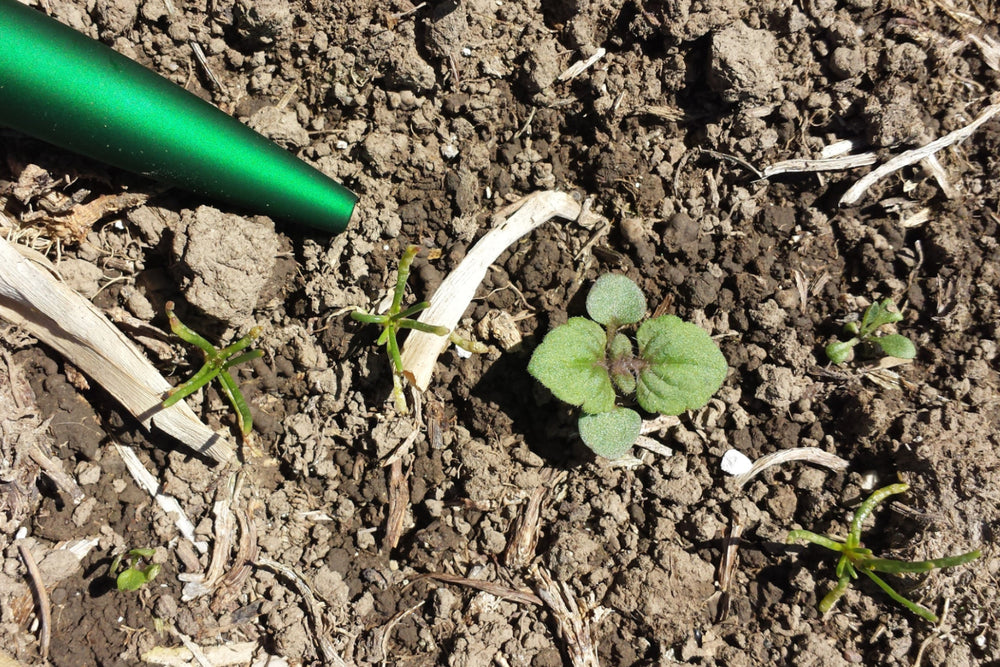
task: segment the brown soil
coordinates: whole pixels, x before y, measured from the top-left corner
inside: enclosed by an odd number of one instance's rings
[[[0,137],[0,200],[22,239],[32,235],[28,222],[49,194],[86,200],[127,191],[153,195],[148,204],[108,217],[61,244],[64,277],[102,308],[119,307],[165,331],[164,302],[176,300],[183,320],[212,339],[227,340],[260,323],[264,356],[238,373],[257,426],[239,466],[224,470],[147,434],[105,394],[54,353],[6,329],[0,363],[0,423],[2,427],[0,618],[6,651],[26,664],[41,664],[32,599],[17,544],[26,545],[40,563],[52,602],[52,665],[135,665],[152,647],[248,643],[291,664],[554,665],[568,663],[578,642],[560,634],[555,614],[535,597],[546,572],[579,602],[601,664],[800,665],[972,665],[1000,663],[997,608],[1000,449],[998,180],[1000,123],[992,119],[964,143],[937,153],[950,189],[919,164],[878,181],[857,207],[838,207],[838,199],[868,168],[757,179],[751,171],[788,158],[812,158],[840,139],[886,158],[965,126],[997,99],[996,5],[858,0],[808,2],[561,0],[556,2],[308,0],[201,2],[48,0],[51,14],[205,97],[348,185],[362,197],[356,222],[338,238],[217,210],[198,200],[5,131]],[[675,451],[668,457],[636,449],[637,460],[623,466],[590,455],[573,434],[576,416],[524,372],[530,351],[551,327],[583,312],[582,297],[598,274],[627,273],[657,303],[717,335],[732,372],[711,404],[655,437]],[[396,262],[408,242],[441,251],[439,259],[417,259],[409,287],[414,298],[428,297],[507,203],[544,188],[578,192],[612,223],[606,231],[553,220],[501,256],[466,315],[470,330],[493,310],[513,315],[524,342],[471,359],[443,354],[418,421],[393,410],[388,362],[372,331],[345,315],[353,307],[373,308],[393,284]],[[901,479],[913,488],[877,511],[865,545],[888,557],[922,560],[982,548],[984,557],[969,566],[892,579],[907,596],[947,616],[940,627],[920,620],[863,579],[824,617],[816,605],[837,577],[828,551],[784,544],[793,527],[844,536],[851,511],[868,489]],[[213,545],[215,504],[239,475],[233,511],[255,530],[260,555],[227,585],[188,601],[177,575],[206,570],[212,554],[196,551],[127,472],[112,443],[130,444]],[[861,361],[829,368],[822,351],[848,317],[884,296],[894,298],[907,315],[897,328],[918,344],[914,363],[871,373]],[[851,462],[842,474],[795,463],[772,469],[740,490],[719,466],[730,447],[752,458],[800,445],[819,447]],[[110,558],[123,548],[156,546],[161,575],[139,593],[117,593],[106,576]],[[164,374],[180,382],[200,363],[195,352],[168,336],[153,340],[138,335]],[[418,436],[402,460],[404,512],[398,545],[385,543],[390,498],[400,492],[383,460],[417,428]],[[542,486],[537,546],[520,560],[504,555],[519,519]],[[75,504],[24,453],[30,440],[77,479],[86,498]],[[744,528],[725,615],[716,582],[727,529],[738,521]],[[235,434],[234,416],[213,388],[188,401],[208,423]],[[517,597],[422,576],[459,576],[532,595]],[[78,563],[54,548],[82,537],[96,544]],[[600,48],[607,53],[572,81],[558,75]],[[192,57],[191,43],[201,45],[219,89]]]

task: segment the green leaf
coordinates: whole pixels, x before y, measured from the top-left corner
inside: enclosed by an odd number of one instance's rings
[[[625,395],[629,395],[635,392],[637,387],[637,382],[635,376],[629,372],[623,373],[612,373],[611,376],[613,383],[620,393]]]
[[[141,570],[130,568],[120,573],[117,578],[116,584],[119,591],[133,591],[143,586],[147,581],[147,575]]]
[[[128,551],[128,556],[148,558],[152,558],[155,554],[155,548],[135,548]]]
[[[860,331],[863,333],[869,333],[879,326],[878,322],[882,309],[880,303],[876,301],[869,306],[864,312],[861,320]]]
[[[913,343],[906,337],[900,334],[890,334],[885,336],[873,339],[886,355],[902,359],[913,359],[916,355],[916,349]]]
[[[615,335],[609,349],[609,358],[613,361],[617,359],[628,358],[633,358],[633,346],[632,341],[625,335],[620,333]],[[611,371],[611,378],[617,388],[621,393],[626,395],[634,393],[636,389],[636,379],[632,372],[617,372]],[[610,368],[615,368],[612,364]]]
[[[609,459],[616,459],[625,455],[640,435],[642,420],[639,414],[628,408],[616,408],[611,411],[581,416],[578,423],[581,439],[594,453]]]
[[[528,372],[548,388],[557,398],[573,405],[581,406],[584,412],[591,413],[606,412],[614,408],[615,395],[608,372],[602,365],[605,359],[606,334],[603,328],[593,321],[580,317],[576,317],[549,332],[541,344],[536,348],[528,365]]]
[[[613,320],[620,324],[631,324],[637,322],[646,314],[646,299],[637,285],[628,277],[618,274],[605,274],[598,278],[587,296],[586,309],[591,318],[601,324],[607,325]]]
[[[833,363],[838,365],[844,363],[847,359],[853,347],[859,340],[855,338],[845,342],[840,341],[836,341],[826,346],[825,352],[829,360]]]
[[[718,347],[706,331],[673,315],[665,315],[642,323],[637,333],[640,355],[651,365],[640,373],[637,390],[637,400],[645,410],[673,415],[705,405],[722,384],[728,371],[728,364]]]

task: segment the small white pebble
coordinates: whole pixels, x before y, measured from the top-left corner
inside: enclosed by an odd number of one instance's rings
[[[472,55],[472,50],[468,47],[463,47],[461,51],[461,52],[464,57],[468,57]]]
[[[442,156],[447,159],[451,159],[455,157],[459,154],[459,149],[453,144],[450,143],[442,145],[441,150]]]
[[[879,480],[878,474],[874,471],[867,471],[862,475],[861,486],[862,490],[866,492],[873,491],[878,486]]]
[[[24,538],[28,535],[28,531],[26,527],[22,526],[16,531],[15,535],[15,539],[19,540]]]
[[[345,141],[343,140],[339,140],[335,142],[335,147],[339,150],[345,150],[349,148],[349,144]]]
[[[724,472],[731,475],[740,475],[749,471],[752,466],[752,461],[744,454],[734,449],[728,449],[722,458],[721,467]]]
[[[472,357],[472,352],[471,352],[456,345],[455,348],[456,353],[460,358],[467,359]]]

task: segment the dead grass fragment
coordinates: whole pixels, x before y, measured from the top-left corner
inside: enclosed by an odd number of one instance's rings
[[[544,191],[534,193],[499,211],[493,218],[494,227],[472,247],[456,269],[449,274],[430,298],[431,306],[422,312],[418,321],[445,327],[452,331],[469,306],[490,265],[512,244],[534,229],[555,217],[571,220],[577,219],[584,210],[583,205],[567,193],[555,191]],[[449,344],[449,338],[413,330],[407,337],[402,353],[403,366],[412,376],[412,383],[421,391],[426,391],[439,356]]]
[[[597,647],[593,639],[592,625],[596,623],[609,611],[600,607],[589,609],[578,601],[566,582],[556,582],[544,568],[536,567],[532,569],[538,595],[549,609],[556,621],[558,633],[565,643],[566,650],[574,667],[599,667],[600,663],[597,654]]]
[[[758,458],[747,472],[734,478],[738,487],[742,487],[766,469],[775,466],[794,461],[803,461],[837,471],[846,470],[850,464],[847,460],[815,447],[801,447],[782,450]]]
[[[31,580],[35,595],[39,624],[39,652],[43,662],[48,659],[51,637],[51,608],[45,584],[32,555],[23,542],[19,542],[18,546],[20,555]]]
[[[915,164],[932,156],[940,150],[961,142],[973,134],[984,124],[994,117],[1000,110],[1000,104],[993,104],[985,108],[977,118],[967,125],[951,132],[919,148],[907,151],[894,157],[870,172],[859,180],[844,193],[839,202],[840,206],[851,206],[857,203],[875,183],[903,168]]]

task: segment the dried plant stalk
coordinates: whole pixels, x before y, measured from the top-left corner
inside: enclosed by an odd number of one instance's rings
[[[187,406],[180,403],[165,409],[161,405],[164,394],[172,387],[133,343],[87,300],[57,280],[49,273],[22,256],[13,245],[0,238],[0,317],[22,328],[67,358],[71,363],[100,384],[148,429],[155,426],[177,439],[190,448],[219,462],[228,461],[233,455],[232,445],[201,422]]]
[[[747,472],[734,477],[738,487],[742,487],[759,474],[770,467],[792,461],[804,461],[836,471],[848,469],[849,464],[847,460],[814,447],[802,447],[782,450],[758,458]]]
[[[468,307],[489,267],[508,247],[528,233],[554,217],[572,220],[577,218],[584,207],[568,194],[555,191],[545,191],[532,194],[495,216],[495,226],[474,245],[456,269],[447,276],[431,299],[431,306],[424,310],[418,321],[423,323],[437,325],[453,330]],[[450,338],[414,330],[408,336],[402,352],[402,366],[411,377],[411,382],[421,391],[426,391],[438,357],[448,345]]]

